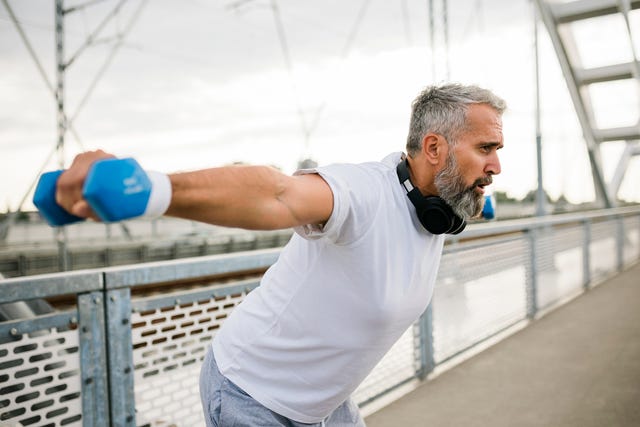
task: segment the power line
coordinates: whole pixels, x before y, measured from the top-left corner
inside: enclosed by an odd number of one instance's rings
[[[148,1],[149,0],[142,0],[139,4],[131,19],[128,23],[124,31],[117,35],[117,40],[102,66],[90,84],[85,95],[77,106],[76,111],[71,118],[69,123],[73,123],[91,95],[97,84],[104,74],[114,58],[116,53],[122,45],[124,39],[140,16]]]
[[[87,37],[85,41],[67,61],[64,65],[66,69],[66,67],[70,66],[83,51],[89,46],[93,44],[95,38],[101,33],[104,28],[115,16],[119,14],[120,10],[123,5],[127,0],[121,0],[116,6],[102,21],[91,34]],[[67,13],[66,9],[64,13]]]
[[[305,146],[308,146],[308,142],[310,134],[305,115],[300,104],[297,87],[293,70],[293,65],[290,51],[280,13],[278,6],[277,0],[271,0],[271,6],[278,38],[285,62],[286,67],[292,87],[294,97],[297,111],[302,128],[305,141]]]
[[[442,32],[444,54],[445,72],[445,79],[449,80],[450,75],[449,50],[449,33],[448,10],[448,0],[441,0]],[[436,43],[436,14],[434,0],[428,0],[428,12],[429,26],[430,42],[432,57],[432,71],[433,79],[437,80],[437,67],[436,52],[437,48]]]
[[[403,25],[405,32],[405,38],[408,46],[413,46],[410,24],[410,15],[408,5],[408,0],[400,0],[401,6],[402,17]]]
[[[353,48],[357,35],[359,32],[360,28],[370,4],[370,0],[364,0],[362,3],[353,25],[341,52],[340,59],[344,62],[351,52]],[[325,99],[316,112],[314,119],[310,128],[310,133],[314,132],[318,125],[322,115],[328,103],[329,102]]]
[[[276,3],[276,0],[272,0],[274,15],[280,43],[289,75],[292,82],[298,115],[300,119],[304,134],[305,152],[302,156],[308,156],[310,138],[318,126],[321,117],[328,103],[326,98],[317,109],[310,125],[307,121],[307,118],[303,111],[298,97],[297,88],[293,73],[293,63],[286,37],[279,10]],[[344,46],[339,56],[343,61],[348,57],[351,52],[361,25],[365,16],[371,0],[364,0],[359,10],[354,23],[348,35]]]

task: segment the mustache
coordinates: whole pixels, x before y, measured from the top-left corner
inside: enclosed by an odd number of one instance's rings
[[[491,175],[488,175],[488,176],[476,179],[473,183],[471,187],[470,186],[471,189],[481,185],[487,186],[492,184],[493,180]]]

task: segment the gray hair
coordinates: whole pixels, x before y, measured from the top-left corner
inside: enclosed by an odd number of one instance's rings
[[[420,93],[412,103],[412,111],[406,149],[410,157],[416,154],[422,149],[422,140],[427,133],[435,133],[443,136],[452,147],[458,137],[466,130],[466,112],[470,104],[487,104],[501,114],[506,110],[506,102],[490,91],[473,85],[463,85],[454,83],[437,86],[429,86]]]

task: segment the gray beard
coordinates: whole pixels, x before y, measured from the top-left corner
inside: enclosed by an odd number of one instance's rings
[[[435,179],[435,185],[439,192],[439,196],[451,207],[456,214],[464,219],[472,218],[479,215],[482,211],[484,203],[484,196],[474,189],[478,184],[483,182],[483,180],[476,180],[471,187],[467,187],[459,170],[454,156],[450,152],[444,169],[437,173]]]

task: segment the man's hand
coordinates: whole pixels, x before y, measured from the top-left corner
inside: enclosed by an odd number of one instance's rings
[[[74,159],[70,167],[62,173],[58,179],[55,198],[57,203],[68,212],[76,216],[83,218],[91,218],[95,220],[99,220],[96,214],[82,196],[83,186],[90,168],[95,161],[110,158],[115,158],[115,156],[101,150],[97,150],[79,154]]]

